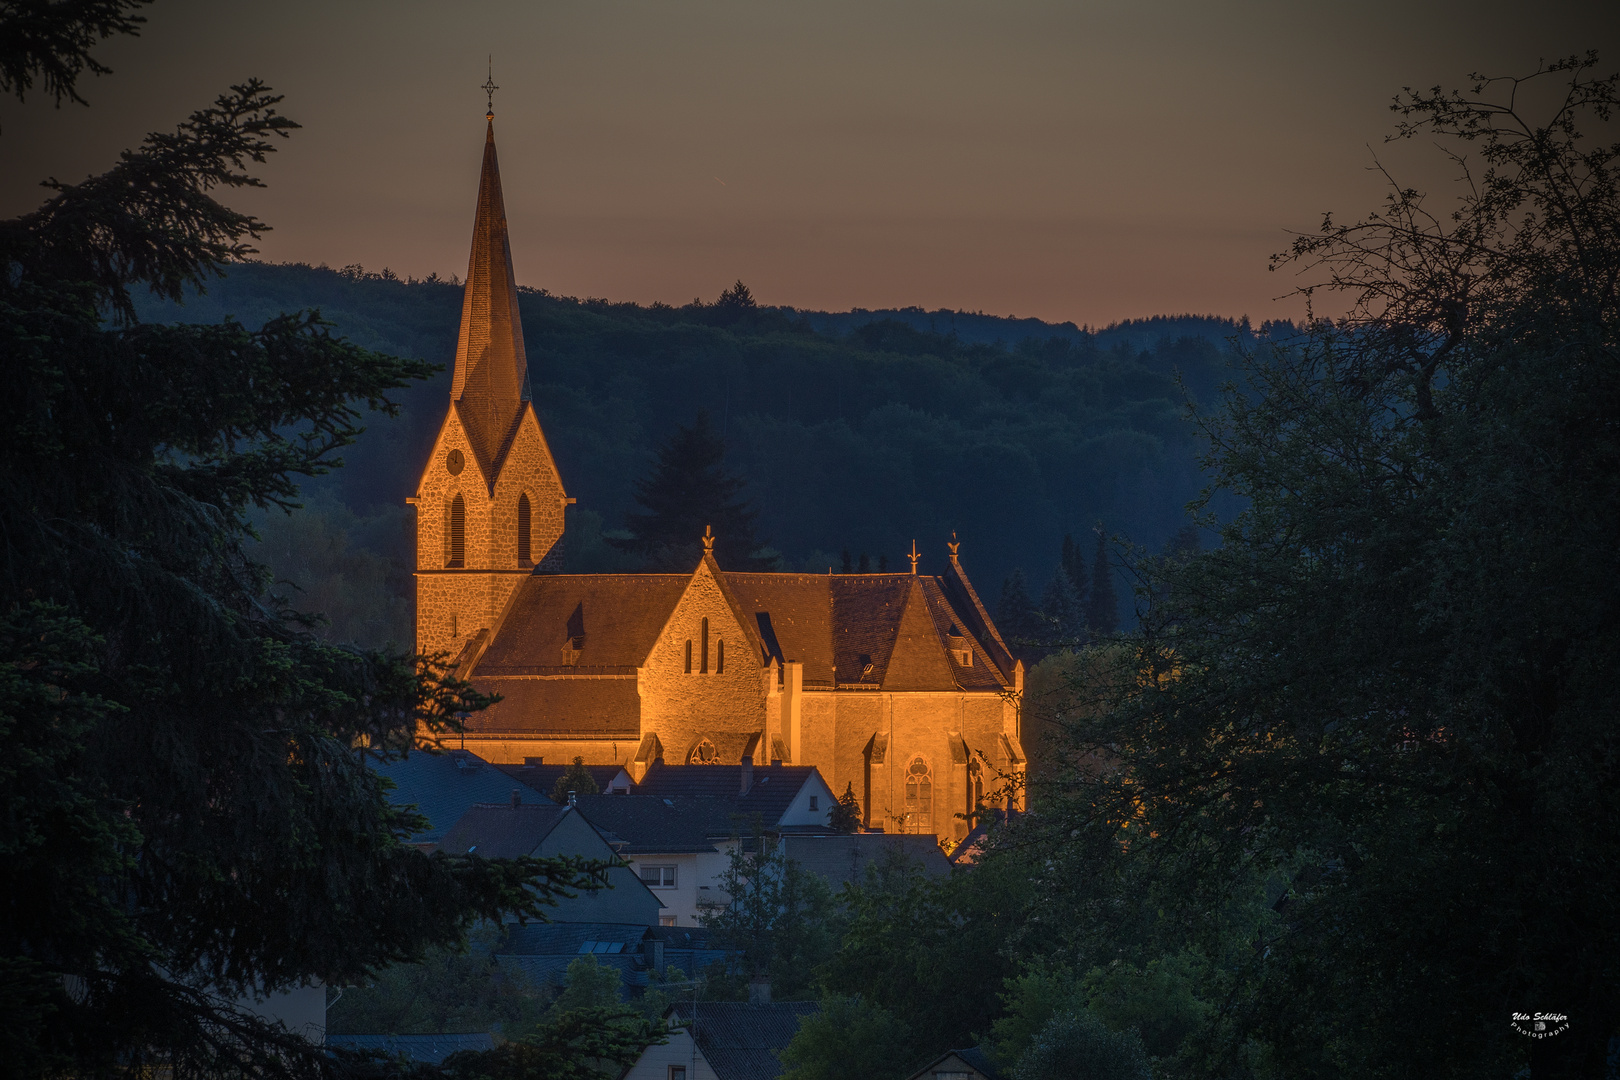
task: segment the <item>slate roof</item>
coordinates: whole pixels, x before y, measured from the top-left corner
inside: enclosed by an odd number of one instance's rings
[[[785,1002],[766,1004],[753,1004],[730,1002],[699,1002],[696,1006],[695,1042],[719,1080],[773,1080],[782,1073],[783,1067],[775,1052],[785,1048],[797,1032],[800,1020],[817,1012],[820,1006],[814,1002]],[[666,1017],[690,1027],[694,1016],[694,1003],[681,1002],[672,1006]]]
[[[403,1055],[410,1061],[429,1064],[441,1064],[450,1054],[462,1051],[483,1051],[493,1049],[494,1041],[490,1032],[478,1033],[386,1035],[378,1034],[326,1034],[327,1047],[361,1051],[379,1051],[391,1057]]]
[[[729,833],[728,801],[724,806],[714,799],[659,798],[646,795],[638,788],[636,794],[587,796],[578,798],[578,811],[603,833],[621,854],[632,855],[643,853],[702,853],[716,850],[712,839],[717,820],[724,817]]]
[[[634,673],[620,678],[524,678],[487,676],[482,660],[475,667],[474,685],[480,692],[501,695],[503,700],[467,718],[466,727],[469,734],[492,735],[542,735],[616,739],[633,742],[640,738],[640,698]],[[509,635],[503,627],[490,651],[516,635]]]
[[[549,798],[549,794],[559,778],[564,775],[570,766],[562,764],[523,765],[515,764],[501,764],[494,767],[516,781]],[[593,778],[602,792],[607,792],[612,781],[625,771],[621,765],[589,765],[584,768]]]
[[[759,650],[759,663],[800,661],[806,686],[852,690],[1000,690],[1012,681],[1012,658],[954,558],[946,575],[718,573],[725,596]],[[472,718],[475,730],[571,734],[639,732],[639,705],[630,676],[645,662],[692,574],[535,575],[522,582],[496,635],[475,666],[475,685],[507,696],[510,701]],[[975,657],[972,665],[956,665],[946,647],[952,630]],[[536,678],[566,675],[626,676],[623,688],[611,681]]]
[[[987,1080],[1001,1080],[1001,1074],[987,1052],[977,1047],[946,1051],[912,1074],[907,1080],[931,1080],[935,1072],[942,1065],[949,1063],[951,1058],[958,1058],[961,1062],[977,1072]]]
[[[822,876],[836,890],[846,882],[863,882],[867,867],[878,864],[895,853],[920,864],[927,875],[938,877],[949,874],[950,864],[934,837],[893,834],[856,833],[811,836],[787,835],[784,839],[786,857],[799,863],[804,869]]]
[[[803,787],[817,771],[813,766],[753,765],[753,782],[747,794],[740,794],[741,765],[700,765],[674,766],[654,764],[643,777],[637,788],[637,796],[652,799],[706,799],[715,801],[710,807],[712,831],[723,821],[725,828],[708,835],[726,835],[734,828],[729,821],[733,815],[748,816],[758,814],[767,826],[779,822]]]
[[[532,854],[572,808],[547,801],[543,803],[526,803],[517,807],[507,804],[481,804],[471,807],[445,834],[440,843],[441,850],[457,854],[471,851],[485,858],[513,858]]]
[[[621,943],[626,952],[640,947],[639,943],[649,935],[646,925],[567,922],[509,925],[498,953],[530,956],[549,955],[573,956],[581,955],[581,946],[588,941]]]
[[[471,752],[457,750],[442,753],[414,751],[402,759],[391,761],[369,760],[373,771],[392,780],[397,787],[388,794],[389,801],[397,805],[413,804],[430,822],[429,828],[411,837],[410,843],[435,843],[475,804],[509,802],[513,790],[517,789],[524,803],[549,802],[537,792],[514,782],[495,767]]]
[[[476,667],[480,676],[556,674],[565,672],[604,673],[633,669],[645,661],[692,575],[686,574],[614,574],[580,575],[537,574],[522,580],[497,634]],[[584,637],[578,648],[577,665],[565,668],[561,651],[578,608]]]

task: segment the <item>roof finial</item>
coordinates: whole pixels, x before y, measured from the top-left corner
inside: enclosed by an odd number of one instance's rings
[[[916,576],[918,563],[921,554],[917,551],[915,540],[912,540],[911,549],[908,554],[911,564],[911,574]]]
[[[711,526],[706,525],[704,536],[701,538],[704,545],[704,550],[706,554],[712,554],[715,537],[713,536]]]
[[[950,552],[950,556],[953,561],[957,559],[960,547],[960,543],[957,539],[957,534],[953,529],[952,537],[952,541],[946,544]]]
[[[492,66],[492,53],[489,58],[488,76],[485,83],[481,88],[486,90],[487,98],[487,107],[486,120],[493,121],[493,92],[500,88],[493,83]]]

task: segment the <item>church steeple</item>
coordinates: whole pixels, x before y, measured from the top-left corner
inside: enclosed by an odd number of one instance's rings
[[[492,482],[497,463],[515,429],[522,405],[529,397],[527,366],[493,130],[493,121],[489,119],[451,393],[484,476]]]

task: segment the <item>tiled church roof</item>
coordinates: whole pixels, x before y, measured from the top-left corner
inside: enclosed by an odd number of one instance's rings
[[[482,665],[472,682],[480,692],[500,694],[503,700],[466,719],[467,733],[483,735],[525,735],[572,736],[584,738],[616,738],[633,742],[640,736],[640,700],[634,675],[615,678],[539,678],[482,677]]]
[[[733,607],[760,651],[759,662],[800,661],[806,686],[903,690],[998,690],[1011,683],[1011,659],[963,578],[902,573],[853,575],[721,573],[721,581]],[[564,726],[582,731],[594,726],[616,733],[635,728],[632,675],[647,658],[692,576],[676,574],[535,575],[523,581],[496,635],[473,670],[477,685],[512,699],[474,719],[476,727],[501,726],[500,713],[531,716],[537,707],[552,716],[575,714]],[[535,676],[625,676],[629,690],[608,690],[611,679],[560,680]],[[971,651],[974,662],[966,666],[953,659],[951,649]],[[599,695],[605,700],[591,707],[586,700]]]

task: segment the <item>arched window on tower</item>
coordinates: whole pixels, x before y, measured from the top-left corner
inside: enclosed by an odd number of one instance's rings
[[[906,772],[903,831],[931,832],[932,786],[931,772],[928,765],[920,755],[913,759]]]
[[[517,506],[517,560],[520,566],[532,565],[531,544],[531,504],[526,494],[521,494]]]
[[[691,639],[687,639],[685,643],[685,673],[690,674],[693,669],[693,643]]]
[[[724,672],[724,664],[725,660],[724,643],[723,639],[719,639],[717,642],[715,672],[719,674]]]
[[[450,505],[448,536],[448,548],[446,566],[454,568],[465,567],[465,502],[461,495],[457,493]]]
[[[709,673],[709,651],[708,647],[709,631],[709,620],[705,617],[701,620],[700,635],[700,673]]]

